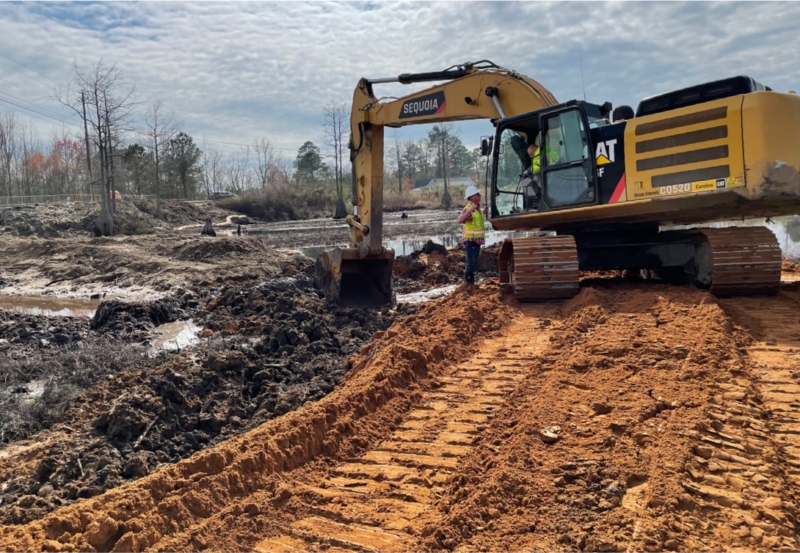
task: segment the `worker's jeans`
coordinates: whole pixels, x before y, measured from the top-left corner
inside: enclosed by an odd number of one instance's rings
[[[465,274],[468,275],[473,274],[477,267],[479,252],[481,246],[477,242],[471,241],[467,241],[463,243],[465,251]]]

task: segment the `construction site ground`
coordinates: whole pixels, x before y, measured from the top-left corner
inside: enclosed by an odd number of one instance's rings
[[[202,217],[177,219],[152,234],[99,239],[60,230],[53,236],[4,236],[0,244],[0,351],[4,372],[0,395],[0,551],[399,551],[422,550],[471,551],[798,550],[797,506],[800,491],[800,266],[784,262],[784,282],[776,296],[718,299],[699,289],[640,280],[629,274],[586,274],[577,297],[563,302],[519,305],[508,288],[497,283],[493,247],[482,253],[477,287],[459,284],[464,252],[430,244],[394,264],[399,295],[450,286],[447,297],[419,305],[403,301],[394,309],[331,307],[313,286],[313,260],[297,250],[319,244],[321,222],[296,224],[296,230],[240,234],[231,214],[217,213],[223,229],[216,238],[198,236]],[[190,322],[199,334],[180,348],[160,347],[164,326]],[[71,311],[68,317],[28,309],[22,296],[46,298]],[[422,236],[413,226],[397,228],[393,237]],[[444,232],[452,232],[448,218],[435,214]]]

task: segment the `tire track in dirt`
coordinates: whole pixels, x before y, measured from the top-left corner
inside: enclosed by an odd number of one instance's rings
[[[737,298],[720,301],[723,308],[752,334],[754,341],[745,347],[752,385],[748,387],[737,381],[732,382],[710,414],[714,419],[705,434],[712,452],[707,469],[735,483],[740,495],[716,500],[725,503],[743,504],[754,511],[745,516],[739,531],[751,544],[771,549],[797,550],[797,505],[800,497],[800,339],[800,295],[791,284],[774,297]],[[787,493],[783,500],[774,493],[784,487]],[[710,454],[707,450],[699,452],[706,456]],[[753,494],[752,487],[761,489]],[[758,463],[759,457],[768,463]]]
[[[415,520],[431,508],[444,491],[443,487],[456,471],[460,459],[469,451],[507,396],[524,376],[529,373],[549,340],[550,332],[545,332],[556,306],[524,306],[522,316],[518,317],[501,336],[484,342],[479,352],[467,362],[454,366],[438,379],[440,386],[428,392],[391,436],[361,457],[352,459],[333,468],[328,477],[304,490],[316,496],[318,503],[311,516],[297,520],[284,529],[283,535],[266,538],[254,548],[264,553],[277,553],[315,549],[362,551],[408,551],[416,539]]]

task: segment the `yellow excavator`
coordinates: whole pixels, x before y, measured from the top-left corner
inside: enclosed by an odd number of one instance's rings
[[[343,304],[394,304],[392,281],[393,250],[382,247],[382,228],[384,127],[490,118],[496,134],[481,141],[482,154],[490,156],[490,223],[495,230],[540,231],[537,235],[504,240],[499,253],[500,281],[512,283],[517,299],[531,301],[571,297],[578,292],[580,270],[645,270],[691,281],[719,296],[773,293],[780,284],[781,252],[775,235],[766,227],[690,228],[708,222],[777,216],[800,212],[800,96],[776,92],[744,75],[644,98],[635,110],[624,105],[613,112],[626,114],[612,121],[612,106],[576,100],[560,103],[535,80],[485,60],[430,73],[404,74],[394,78],[360,79],[354,94],[351,117],[352,196],[354,212],[345,219],[351,228],[351,245],[322,253],[316,261],[316,282],[330,300]],[[408,96],[381,102],[373,93],[373,85],[392,82],[407,84],[432,81],[445,82]],[[529,174],[528,145],[542,145],[541,167],[536,175]]]

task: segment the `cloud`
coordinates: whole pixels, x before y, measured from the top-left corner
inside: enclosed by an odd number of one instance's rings
[[[256,137],[266,136],[291,159],[304,141],[311,140],[323,147],[321,120],[323,106],[330,102],[350,102],[357,79],[436,70],[470,60],[487,59],[529,75],[546,86],[561,100],[584,97],[591,101],[636,105],[642,97],[735,74],[748,74],[781,91],[800,86],[796,59],[800,38],[791,23],[800,20],[800,3],[616,2],[609,3],[481,2],[378,2],[172,3],[0,3],[0,51],[25,67],[0,56],[0,91],[60,117],[72,117],[52,99],[53,88],[73,78],[72,62],[86,69],[100,59],[121,69],[143,107],[160,99],[199,143],[203,136],[220,143],[251,144]],[[467,141],[490,127],[485,123],[461,123],[462,137]],[[418,88],[388,85],[375,89],[379,95],[401,95]],[[422,136],[426,128],[407,128],[397,132],[400,137]],[[44,135],[51,124],[45,116],[36,124]]]

